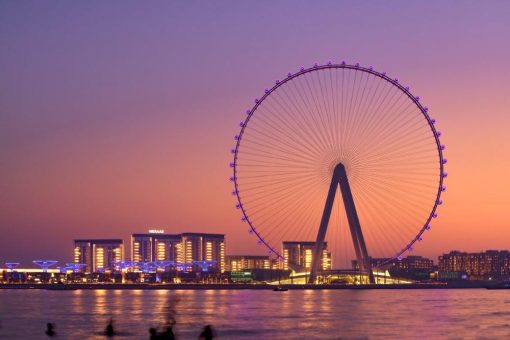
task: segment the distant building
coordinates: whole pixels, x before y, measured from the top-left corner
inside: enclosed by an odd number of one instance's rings
[[[251,269],[272,269],[272,265],[273,261],[267,256],[245,255],[227,255],[226,258],[226,271],[241,271]]]
[[[420,256],[408,256],[401,260],[397,260],[393,262],[394,269],[405,270],[414,270],[412,269],[428,270],[432,271],[434,268],[434,264],[433,260]]]
[[[225,234],[192,233],[181,233],[182,255],[183,263],[190,265],[193,270],[200,270],[200,265],[195,264],[198,262],[205,262],[203,261],[211,262],[211,267],[221,272],[224,272],[226,268],[225,263]]]
[[[225,269],[225,238],[224,234],[193,233],[171,234],[165,234],[163,230],[152,230],[147,233],[140,233],[132,234],[131,241],[131,257],[133,261],[138,262],[167,261],[172,261],[179,270],[185,269],[189,271],[201,271],[210,268],[223,272]]]
[[[122,239],[80,239],[78,240],[74,240],[74,263],[80,263],[85,264],[84,272],[94,272],[113,271],[115,268],[115,262],[124,260],[124,247]]]
[[[131,239],[131,260],[138,262],[165,261],[173,261],[177,263],[182,262],[181,236],[179,235],[151,232],[147,233],[140,233],[132,234]]]
[[[285,241],[282,243],[283,253],[283,268],[281,269],[287,270],[291,269],[297,271],[306,271],[311,270],[311,266],[315,248],[315,242],[311,241]],[[319,266],[320,270],[329,270],[332,268],[331,255],[327,248],[327,242],[324,242],[323,250],[319,262]]]
[[[455,251],[452,251],[439,257],[439,272],[465,272],[469,279],[476,280],[502,279],[510,277],[510,251],[504,251],[488,250],[488,251],[477,253],[471,253]]]
[[[370,258],[372,268],[376,268],[392,270],[420,270],[431,271],[434,269],[434,265],[433,260],[420,256],[408,256],[400,260],[399,259],[383,258]],[[359,270],[358,260],[352,260],[352,269]]]

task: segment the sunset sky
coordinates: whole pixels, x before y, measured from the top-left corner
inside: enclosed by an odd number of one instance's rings
[[[437,222],[414,253],[434,257],[453,249],[469,251],[510,248],[510,3],[506,1],[392,1],[241,1],[125,2],[1,1],[0,10],[0,263],[17,260],[27,264],[35,257],[71,261],[73,238],[123,238],[127,243],[130,235],[156,226],[170,233],[197,231],[227,234],[227,254],[262,252],[240,219],[231,190],[230,150],[246,109],[277,79],[302,66],[344,60],[382,70],[408,84],[437,120],[447,148],[447,189]]]

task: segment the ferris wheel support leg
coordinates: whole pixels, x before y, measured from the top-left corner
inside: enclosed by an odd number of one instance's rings
[[[335,168],[335,172],[339,171],[339,182],[348,221],[359,266],[363,270],[368,274],[370,284],[374,284],[375,280],[372,269],[371,260],[368,255],[366,244],[363,235],[352,194],[345,169],[344,165],[340,164]]]
[[[333,175],[328,194],[325,204],[323,214],[321,220],[320,226],[318,232],[314,250],[312,258],[311,270],[308,282],[310,284],[314,284],[316,279],[318,267],[320,260],[319,254],[322,254],[326,233],[335,197],[339,182],[335,172]]]
[[[368,274],[369,279],[369,283],[374,284],[375,280],[371,266],[371,261],[368,255],[367,249],[362,232],[351,191],[344,165],[339,163],[335,168],[324,208],[312,258],[311,270],[308,282],[310,284],[314,284],[316,279],[319,264],[324,245],[324,242],[338,184],[340,187],[346,213],[353,242],[354,248],[359,266],[363,270]]]

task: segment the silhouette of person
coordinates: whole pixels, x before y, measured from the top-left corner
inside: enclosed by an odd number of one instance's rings
[[[206,325],[203,330],[198,339],[211,340],[215,337],[214,332],[211,325]]]
[[[162,339],[171,340],[175,340],[175,335],[173,331],[173,325],[172,323],[168,323],[166,328],[164,332],[162,333],[161,334],[159,338]]]
[[[113,322],[113,318],[110,318],[109,322],[106,327],[104,332],[106,336],[111,337],[113,337],[115,333],[114,331]]]
[[[54,324],[50,323],[47,323],[47,328],[45,332],[45,334],[49,337],[54,337],[56,336],[56,332],[54,330]]]
[[[151,327],[149,330],[150,336],[150,340],[155,340],[159,339],[156,329],[157,328]]]

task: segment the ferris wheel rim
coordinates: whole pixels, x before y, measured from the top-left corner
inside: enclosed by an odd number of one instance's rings
[[[408,97],[418,108],[426,120],[433,134],[439,158],[439,181],[435,201],[431,211],[424,224],[419,230],[416,236],[402,249],[382,263],[383,265],[397,259],[401,259],[402,255],[413,250],[413,246],[416,242],[421,241],[423,233],[431,228],[430,224],[432,220],[437,217],[437,212],[438,206],[442,204],[441,195],[446,189],[444,185],[444,178],[447,176],[444,170],[446,160],[443,155],[444,146],[440,140],[441,133],[435,128],[435,120],[428,115],[428,108],[422,105],[419,97],[413,95],[408,87],[402,85],[397,78],[391,78],[384,72],[378,72],[372,67],[366,67],[362,66],[358,63],[354,64],[349,64],[344,61],[338,64],[330,62],[323,65],[315,64],[310,68],[301,67],[299,71],[295,73],[289,72],[283,80],[276,80],[274,85],[270,88],[266,88],[262,97],[254,99],[254,104],[251,109],[246,110],[246,117],[240,124],[241,130],[234,138],[236,142],[235,147],[231,151],[234,155],[233,162],[229,164],[233,171],[233,176],[229,178],[234,184],[234,191],[231,193],[236,196],[237,201],[236,208],[241,210],[242,216],[241,220],[249,225],[249,233],[256,235],[259,244],[263,244],[269,251],[269,255],[274,255],[280,260],[284,259],[281,253],[268,242],[264,238],[257,230],[256,226],[252,223],[246,211],[239,193],[239,186],[237,176],[237,162],[239,150],[243,135],[250,120],[257,109],[270,95],[280,87],[298,77],[308,73],[326,69],[349,69],[368,73],[384,80],[394,86]]]

